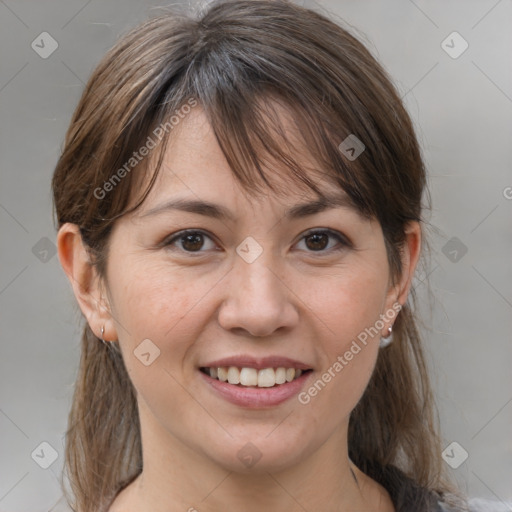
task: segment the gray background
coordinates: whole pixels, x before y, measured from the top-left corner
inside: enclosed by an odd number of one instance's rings
[[[512,187],[511,159],[512,83],[510,52],[512,45],[512,4],[511,0],[451,1],[329,1],[318,4],[344,19],[367,36],[359,35],[394,79],[415,122],[429,172],[433,209],[430,217],[432,258],[414,281],[425,306],[425,335],[442,423],[444,449],[455,441],[461,446],[449,447],[450,461],[460,461],[464,450],[470,455],[457,469],[449,468],[462,488],[471,496],[512,503],[512,389],[511,380],[512,284],[511,245]],[[155,12],[156,2],[80,0],[0,0],[0,93],[1,145],[0,230],[2,242],[0,276],[1,347],[0,370],[0,512],[61,510],[58,479],[63,461],[63,436],[79,354],[79,310],[54,250],[55,234],[51,214],[50,180],[73,109],[93,68],[119,34]],[[43,60],[30,45],[45,30],[58,42],[58,50]],[[470,44],[465,52],[453,59],[441,44],[455,30]],[[59,456],[47,470],[35,463],[42,441],[54,447]],[[427,308],[427,274],[434,297],[432,314]],[[452,52],[460,52],[462,41],[447,39]]]

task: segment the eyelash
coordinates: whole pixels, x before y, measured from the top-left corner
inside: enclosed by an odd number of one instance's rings
[[[329,253],[333,251],[336,252],[347,248],[351,248],[352,244],[342,234],[330,229],[314,229],[305,233],[300,240],[300,241],[314,234],[326,234],[336,239],[340,247],[337,248],[325,249],[317,251],[306,251],[313,254],[320,254],[320,255]],[[213,241],[212,237],[202,230],[196,229],[187,229],[179,232],[173,235],[162,243],[162,246],[168,248],[181,239],[182,239],[188,235],[197,234],[205,236]],[[192,251],[180,250],[189,255],[199,255],[207,251]]]

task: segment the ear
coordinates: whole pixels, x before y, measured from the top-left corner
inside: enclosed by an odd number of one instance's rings
[[[92,330],[98,338],[101,338],[101,327],[104,327],[103,340],[108,341],[116,340],[117,335],[111,313],[111,309],[103,289],[103,285],[84,245],[78,226],[70,223],[66,223],[58,230],[57,240],[58,255],[61,265],[69,280],[78,303]]]
[[[391,286],[386,299],[386,306],[385,311],[396,310],[392,307],[398,303],[402,306],[407,300],[416,268],[418,263],[421,251],[421,228],[419,222],[415,221],[411,221],[406,225],[405,234],[405,240],[401,251],[402,273],[398,282]],[[387,336],[387,328],[392,325],[392,320],[385,328],[385,332],[384,336]]]

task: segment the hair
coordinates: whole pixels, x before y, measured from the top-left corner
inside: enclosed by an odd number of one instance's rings
[[[59,229],[65,223],[76,224],[99,276],[104,279],[111,230],[116,219],[139,208],[156,180],[168,141],[193,104],[204,111],[234,176],[247,192],[254,195],[270,190],[286,194],[287,187],[268,171],[276,161],[289,172],[280,176],[323,195],[316,185],[321,178],[344,190],[357,210],[368,219],[377,219],[382,227],[392,280],[401,276],[401,259],[407,223],[417,221],[425,232],[423,213],[429,206],[425,167],[413,125],[388,74],[367,49],[350,31],[321,13],[283,0],[214,1],[196,15],[172,10],[145,21],[124,35],[95,67],[73,115],[52,181],[54,208]],[[394,323],[394,343],[379,353],[376,365],[365,392],[350,416],[348,437],[349,457],[361,470],[386,488],[399,510],[430,511],[432,493],[459,500],[463,498],[444,470],[438,415],[418,327],[414,287]],[[143,462],[136,394],[118,347],[107,348],[85,322],[81,344],[81,355],[66,435],[65,470],[71,486],[72,496],[64,489],[69,504],[77,512],[105,511],[114,496],[140,474]],[[351,134],[364,143],[364,151],[355,159],[348,159],[338,147]],[[294,124],[299,142],[291,139],[274,106],[283,106]],[[309,168],[296,157],[305,147],[316,164]],[[146,158],[138,158],[143,146],[153,148]],[[130,199],[135,193],[139,199],[130,207]]]

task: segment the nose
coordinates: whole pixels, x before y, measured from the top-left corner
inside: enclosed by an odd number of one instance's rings
[[[261,257],[249,264],[240,258],[235,264],[225,283],[226,296],[219,312],[218,321],[225,330],[246,332],[253,336],[258,337],[270,336],[279,329],[283,331],[290,329],[297,324],[299,318],[298,311],[294,304],[295,297],[289,284],[271,266],[269,260]]]

